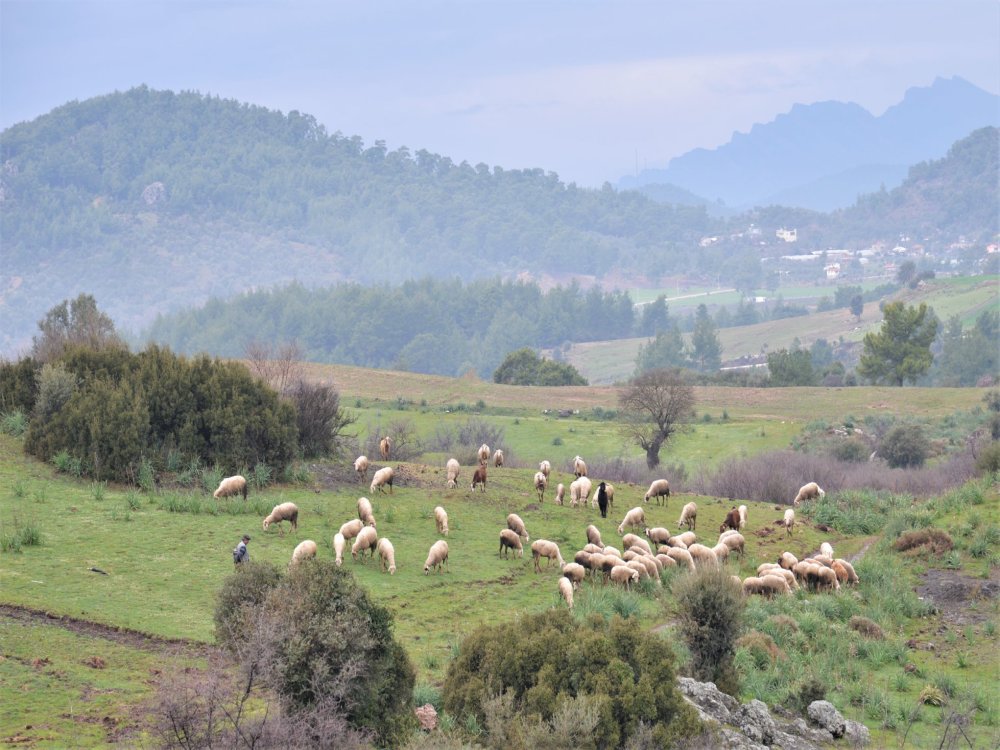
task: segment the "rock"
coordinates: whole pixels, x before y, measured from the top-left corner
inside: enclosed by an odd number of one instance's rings
[[[786,726],[784,728],[785,732],[798,736],[815,744],[822,745],[830,743],[833,739],[831,733],[823,729],[812,727],[801,717],[797,717]]]
[[[869,744],[871,739],[869,729],[862,723],[851,720],[847,720],[844,736],[850,743],[851,747],[861,747]]]
[[[785,732],[779,729],[774,732],[773,744],[783,750],[823,750],[827,745],[814,742],[798,735]],[[830,739],[830,734],[826,734],[828,743]]]
[[[437,726],[437,714],[432,704],[428,703],[414,710],[420,724],[421,729],[428,731],[433,731]]]
[[[734,698],[720,691],[713,682],[702,683],[690,678],[680,677],[677,682],[680,690],[699,710],[699,714],[704,714],[720,723],[732,723],[732,718],[731,714],[739,708],[739,702]]]
[[[830,733],[835,738],[839,738],[844,735],[846,728],[846,722],[844,718],[829,701],[821,700],[812,702],[807,709],[807,714],[811,720]]]
[[[755,699],[748,703],[740,706],[733,716],[735,723],[746,736],[754,742],[769,745],[773,744],[776,725],[766,705],[762,701]]]
[[[720,742],[718,746],[720,750],[768,750],[768,747],[753,741],[741,732],[731,729],[723,728],[720,733]]]

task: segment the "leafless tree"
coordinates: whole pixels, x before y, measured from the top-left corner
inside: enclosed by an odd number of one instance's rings
[[[632,379],[619,396],[619,402],[623,419],[622,434],[629,440],[639,445],[646,453],[647,466],[652,469],[660,464],[659,449],[693,416],[695,400],[693,388],[687,382],[679,370],[656,369],[644,372]]]
[[[269,385],[280,394],[284,395],[298,383],[304,379],[304,372],[302,364],[303,352],[297,342],[293,341],[274,347],[270,344],[252,339],[244,348],[244,354],[251,372]]]

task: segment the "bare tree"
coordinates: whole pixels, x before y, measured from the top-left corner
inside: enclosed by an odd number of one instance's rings
[[[660,464],[659,453],[661,446],[687,422],[693,417],[695,399],[693,388],[687,383],[679,370],[658,369],[647,371],[633,378],[618,397],[624,422],[622,432],[626,438],[642,447],[646,454],[647,465],[651,470]]]
[[[269,385],[280,394],[285,395],[297,384],[305,379],[302,363],[303,353],[301,348],[295,340],[276,347],[262,341],[250,340],[243,349],[251,372]]]

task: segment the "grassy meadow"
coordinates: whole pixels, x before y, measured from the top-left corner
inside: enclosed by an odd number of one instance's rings
[[[380,534],[394,542],[397,574],[380,573],[378,560],[344,561],[367,591],[393,612],[396,632],[416,667],[419,687],[433,697],[461,640],[474,626],[561,605],[555,564],[535,574],[530,557],[499,559],[498,535],[509,512],[521,514],[532,537],[556,540],[567,560],[585,543],[585,525],[595,523],[607,544],[620,544],[615,528],[628,508],[641,504],[645,485],[616,482],[615,508],[604,520],[595,509],[553,505],[555,483],[569,484],[571,456],[641,459],[642,453],[625,443],[605,411],[617,408],[615,388],[513,388],[480,381],[310,365],[310,376],[335,381],[363,439],[368,427],[408,419],[422,442],[475,416],[501,427],[517,466],[490,470],[486,493],[470,490],[471,469],[464,466],[458,489],[446,489],[442,453],[398,463],[394,493],[373,495],[352,476],[352,456],[302,465],[299,480],[251,491],[248,501],[214,501],[206,488],[162,487],[153,492],[70,477],[23,455],[20,439],[0,434],[0,602],[182,642],[113,640],[105,634],[69,631],[52,618],[0,616],[0,742],[30,747],[101,746],[135,726],[135,706],[150,695],[158,673],[181,665],[198,669],[210,658],[215,594],[233,567],[230,552],[242,533],[251,533],[250,556],[285,566],[298,540],[317,540],[322,557],[333,558],[332,536],[352,516],[360,495],[372,498]],[[751,639],[736,653],[745,693],[772,703],[790,703],[814,677],[827,683],[826,694],[845,715],[871,726],[878,746],[904,746],[937,747],[949,713],[971,704],[977,712],[968,730],[976,743],[996,744],[1000,709],[997,681],[997,598],[971,601],[972,616],[954,623],[922,604],[913,590],[927,570],[942,568],[981,582],[997,579],[1000,499],[995,484],[985,481],[947,497],[915,502],[909,497],[848,493],[802,511],[793,537],[775,525],[785,508],[768,503],[750,503],[746,556],[727,563],[741,577],[787,550],[802,558],[828,540],[842,558],[864,553],[857,566],[862,586],[833,595],[805,594],[748,604],[748,629],[769,637],[779,654]],[[690,472],[733,456],[784,448],[810,423],[876,414],[918,414],[934,419],[982,405],[982,389],[761,389],[698,388],[697,422],[661,455],[665,462],[683,462]],[[632,615],[685,651],[672,635],[675,609],[668,584],[626,593],[586,583],[576,595],[576,614]],[[646,505],[647,523],[675,530],[681,505],[691,499],[699,504],[698,531],[711,541],[731,504],[725,499],[681,493],[672,496],[666,506]],[[956,542],[947,556],[896,553],[890,544],[904,529],[945,529]],[[432,508],[440,503],[450,512],[449,571],[423,575],[424,558],[436,536]],[[300,507],[299,529],[261,529],[261,519],[273,505],[287,500]],[[550,490],[539,504],[531,479],[541,457],[553,462]],[[884,631],[881,640],[865,637],[848,625],[853,617],[869,618]],[[916,701],[928,684],[946,695],[941,707]]]

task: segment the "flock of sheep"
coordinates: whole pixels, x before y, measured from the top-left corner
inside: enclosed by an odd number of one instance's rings
[[[545,557],[547,569],[554,561],[561,571],[557,589],[569,608],[573,608],[573,593],[590,573],[591,578],[628,587],[647,579],[659,584],[663,568],[678,567],[692,571],[701,566],[723,566],[731,553],[745,555],[748,513],[746,504],[728,511],[714,546],[700,543],[696,532],[698,508],[694,501],[683,505],[675,534],[663,527],[648,527],[643,506],[630,508],[616,530],[621,537],[620,548],[603,543],[599,529],[593,525],[586,526],[586,543],[567,563],[556,542],[544,539],[531,540],[524,520],[511,512],[499,534],[499,557],[523,557],[525,544],[530,542],[534,571],[541,574],[541,559]],[[825,541],[818,552],[802,560],[784,551],[776,562],[759,565],[756,576],[733,578],[746,594],[773,595],[789,593],[801,586],[828,592],[859,581],[851,562],[834,557],[831,545]],[[364,562],[366,551],[371,559],[378,553],[382,572],[396,573],[395,550],[389,538],[377,536],[377,525],[370,499],[363,497],[357,501],[357,517],[343,523],[334,537],[335,565],[342,565],[347,542],[352,541],[350,552],[355,561]],[[602,481],[594,492],[585,461],[579,455],[573,460],[574,480],[570,485],[570,507],[582,507],[588,502],[605,517],[614,504],[614,486]],[[504,465],[504,454],[484,444],[477,450],[478,465],[473,472],[471,488],[485,490],[488,462],[498,469]],[[780,522],[790,537],[795,525],[795,506],[826,495],[814,481],[802,486]],[[448,569],[449,548],[445,538],[432,543],[423,567],[424,573]],[[263,529],[286,521],[297,530],[299,508],[292,502],[277,504],[263,521]],[[671,493],[667,479],[655,479],[643,496],[643,503],[665,504]],[[241,494],[246,497],[246,479],[239,476],[224,478],[214,494],[215,498]],[[394,471],[389,465],[374,472],[369,491],[392,492]],[[539,502],[543,501],[552,468],[549,461],[541,461],[533,479]],[[297,545],[290,560],[293,565],[317,555],[317,543],[308,539]],[[462,466],[452,457],[446,463],[446,487],[457,488]],[[440,504],[433,511],[437,535],[448,537],[448,512]],[[362,454],[353,464],[361,482],[366,482],[370,461]],[[383,461],[391,457],[391,440],[386,436],[378,445]],[[554,502],[563,505],[565,485],[558,483]]]

